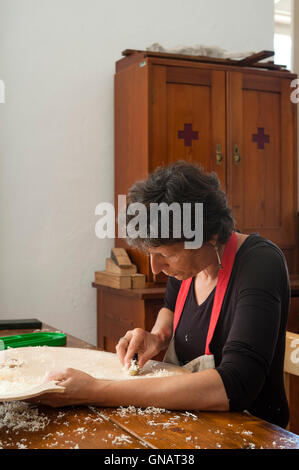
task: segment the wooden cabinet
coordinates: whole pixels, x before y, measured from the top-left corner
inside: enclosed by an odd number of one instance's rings
[[[284,251],[291,274],[297,272],[298,240],[296,220],[297,214],[297,119],[296,105],[291,102],[291,82],[296,76],[286,71],[204,62],[173,56],[164,57],[146,52],[139,52],[123,58],[116,63],[115,86],[115,195],[126,194],[130,186],[137,180],[143,179],[159,165],[165,165],[181,159],[200,164],[208,171],[216,171],[228,197],[238,229],[245,233],[257,232],[276,243]],[[148,257],[129,248],[130,255],[140,272],[146,274],[148,282],[156,281],[151,272]],[[116,239],[116,246],[126,246],[123,239]]]
[[[297,186],[296,117],[297,113],[295,105],[291,102],[290,95],[292,77],[288,74],[284,77],[277,77],[273,71],[269,76],[265,73],[261,75],[243,72],[230,72],[228,76],[229,99],[228,104],[228,124],[231,128],[228,144],[229,151],[228,168],[230,176],[227,189],[234,216],[241,231],[247,233],[258,232],[263,236],[275,242],[284,252],[287,258],[290,272],[294,273],[297,267],[295,261],[297,257],[296,249],[297,239],[296,221],[297,213]]]

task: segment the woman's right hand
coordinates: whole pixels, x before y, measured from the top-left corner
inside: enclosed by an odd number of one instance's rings
[[[116,351],[122,365],[130,368],[131,362],[136,352],[138,355],[138,364],[141,369],[146,362],[159,353],[164,347],[164,342],[158,335],[150,333],[140,328],[135,328],[134,330],[130,330],[121,338],[116,346]]]

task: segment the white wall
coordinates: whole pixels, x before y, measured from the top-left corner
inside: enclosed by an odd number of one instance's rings
[[[115,61],[121,57],[121,51],[127,48],[143,49],[154,42],[170,47],[180,44],[194,44],[217,45],[232,51],[273,49],[273,0],[225,0],[78,0],[0,0],[0,76],[6,83],[6,104],[0,104],[0,207],[1,219],[0,242],[0,318],[36,318],[92,343],[96,344],[96,291],[91,286],[95,270],[104,268],[104,260],[113,245],[112,240],[101,241],[95,237],[94,228],[97,219],[93,212],[100,201],[113,201],[113,77]]]

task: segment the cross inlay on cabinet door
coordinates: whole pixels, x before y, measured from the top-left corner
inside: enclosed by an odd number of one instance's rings
[[[258,143],[258,149],[264,149],[264,144],[270,142],[270,136],[264,134],[264,128],[258,128],[258,133],[252,135],[252,141]]]
[[[191,145],[192,147],[192,141],[194,140],[198,140],[198,132],[192,130],[192,124],[184,124],[184,130],[179,130],[178,133],[178,138],[180,139],[184,139],[184,146],[190,147]]]

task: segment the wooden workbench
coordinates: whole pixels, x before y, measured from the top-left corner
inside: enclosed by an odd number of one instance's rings
[[[42,431],[35,432],[29,431],[0,429],[0,446],[4,449],[69,449],[73,448],[88,449],[209,449],[299,449],[299,436],[254,417],[247,413],[223,412],[204,412],[168,411],[158,414],[139,414],[137,409],[132,413],[129,409],[103,408],[92,406],[79,406],[54,409],[43,406],[38,407],[39,414],[44,416],[48,419],[48,423]],[[67,347],[94,348],[93,346],[69,335],[67,335]],[[31,330],[1,330],[0,336],[31,332]],[[44,324],[42,329],[56,330]]]

